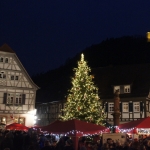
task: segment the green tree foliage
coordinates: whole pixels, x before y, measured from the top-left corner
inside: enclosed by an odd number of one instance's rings
[[[102,124],[104,117],[103,109],[102,108],[100,99],[98,95],[98,88],[95,86],[93,81],[92,81],[94,77],[93,75],[90,75],[91,70],[89,66],[88,68],[87,62],[84,60],[84,56],[85,55],[81,54],[81,59],[82,60],[78,61],[78,68],[74,68],[75,74],[73,78],[72,79],[72,85],[71,89],[70,89],[67,97],[67,101],[65,105],[65,108],[62,110],[64,115],[59,117],[63,120],[66,120],[77,119],[85,121],[90,122],[97,124]]]

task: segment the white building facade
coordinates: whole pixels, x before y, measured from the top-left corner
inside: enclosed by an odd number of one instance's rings
[[[14,51],[6,44],[4,44],[4,45],[0,47],[0,122],[5,124],[7,125],[13,123],[20,123],[30,127],[34,125],[34,118],[36,113],[35,106],[36,91],[38,90],[38,86],[34,84],[30,77],[21,63]]]

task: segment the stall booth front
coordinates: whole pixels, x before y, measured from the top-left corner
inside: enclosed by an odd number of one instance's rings
[[[142,118],[142,119],[129,122],[128,123],[120,124],[119,127],[120,132],[125,133],[129,133],[127,134],[132,135],[132,138],[137,139],[142,135],[145,135],[149,136],[150,134],[150,117],[145,117],[147,118]]]
[[[58,120],[54,122],[49,125],[45,126],[40,129],[43,131],[45,131],[51,134],[61,135],[65,135],[71,138],[72,139],[75,150],[79,149],[78,148],[79,140],[80,137],[90,135],[95,135],[100,134],[104,132],[109,132],[109,130],[108,128],[103,126],[90,123],[75,119],[67,121],[58,121]]]

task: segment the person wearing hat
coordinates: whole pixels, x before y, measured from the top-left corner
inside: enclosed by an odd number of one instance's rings
[[[73,141],[71,139],[67,139],[69,140],[66,140],[66,144],[64,148],[64,150],[74,150],[73,145]]]

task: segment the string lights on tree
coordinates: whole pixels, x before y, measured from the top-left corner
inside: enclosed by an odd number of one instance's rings
[[[102,106],[98,93],[98,88],[95,86],[93,81],[92,81],[94,77],[93,75],[90,75],[91,70],[89,66],[88,68],[87,62],[84,60],[84,56],[85,55],[81,54],[81,59],[82,60],[78,61],[78,68],[74,68],[74,72],[75,72],[74,76],[72,79],[72,87],[68,92],[67,101],[65,105],[65,108],[62,110],[64,115],[59,117],[63,120],[69,120],[76,119],[85,121],[97,124],[102,124],[102,122],[104,119],[104,112],[102,108]]]

